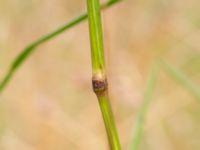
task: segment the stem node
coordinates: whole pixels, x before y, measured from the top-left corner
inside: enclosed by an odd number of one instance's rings
[[[93,77],[92,80],[93,89],[94,93],[98,96],[103,95],[107,90],[108,86],[107,79],[103,77],[104,78],[101,78]]]

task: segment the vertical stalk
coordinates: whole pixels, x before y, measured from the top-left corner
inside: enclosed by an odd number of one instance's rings
[[[121,150],[120,144],[117,132],[115,125],[114,120],[109,101],[108,92],[108,86],[106,78],[105,66],[104,53],[103,44],[102,29],[101,22],[100,7],[99,0],[87,0],[88,17],[89,21],[90,39],[91,48],[92,66],[92,79],[93,89],[98,99],[103,118],[109,142],[110,148],[112,150]]]

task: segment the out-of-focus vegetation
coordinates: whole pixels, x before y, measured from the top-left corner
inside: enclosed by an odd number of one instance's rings
[[[104,128],[97,100],[91,90],[90,80],[91,76],[89,43],[87,22],[85,22],[48,43],[40,47],[17,72],[12,81],[0,97],[0,149],[5,150],[57,150],[74,149],[97,150],[108,149]],[[150,65],[157,57],[161,57],[190,77],[193,82],[200,84],[199,75],[200,65],[199,19],[200,2],[196,0],[185,0],[181,1],[175,0],[153,0],[149,1],[125,0],[123,2],[103,12],[104,36],[109,78],[110,93],[115,116],[120,133],[123,149],[127,149],[135,120],[135,116],[141,105],[144,91],[144,87]],[[184,88],[180,86],[164,73],[160,73],[154,95],[148,113],[140,150],[200,150],[200,105]],[[26,45],[39,37],[83,12],[86,6],[85,1],[46,0],[42,1],[36,0],[0,0],[0,80],[4,75],[11,62]]]

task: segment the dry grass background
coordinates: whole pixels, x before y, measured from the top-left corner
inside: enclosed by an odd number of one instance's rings
[[[16,74],[0,98],[0,150],[104,150],[108,149],[105,132],[97,100],[91,89],[90,80],[91,76],[90,53],[87,22],[84,22],[37,49]],[[200,23],[200,0],[125,0],[115,6],[103,12],[103,18],[106,53],[110,87],[110,94],[112,98],[112,104],[123,149],[127,149],[134,125],[135,115],[141,103],[145,83],[150,65],[157,57],[162,57],[188,75],[195,83],[200,84],[200,33],[199,29]],[[200,150],[200,106],[190,94],[172,80],[162,71],[157,82],[157,86],[147,118],[144,134],[140,148],[142,150]],[[42,35],[49,32],[78,15],[85,10],[85,1],[81,0],[72,1],[66,0],[0,0],[0,77],[2,78],[12,61],[25,46]]]

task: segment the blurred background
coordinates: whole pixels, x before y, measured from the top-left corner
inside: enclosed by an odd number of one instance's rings
[[[103,122],[97,100],[91,88],[91,73],[90,50],[87,20],[52,40],[39,47],[19,69],[0,97],[0,150],[109,150]],[[200,85],[200,0],[124,0],[111,8],[102,12],[104,31],[104,41],[110,94],[112,106],[120,137],[123,149],[127,149],[131,139],[136,115],[141,105],[146,81],[151,64],[156,58],[161,57],[188,76],[195,84]],[[200,150],[200,105],[193,96],[173,80],[161,69],[149,110],[141,143],[140,150]],[[4,76],[14,58],[31,42],[69,21],[86,10],[86,1],[78,0],[0,0],[0,80]]]

